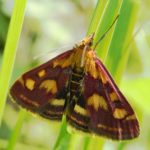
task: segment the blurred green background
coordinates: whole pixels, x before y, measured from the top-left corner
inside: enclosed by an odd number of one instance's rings
[[[116,142],[101,138],[87,137],[83,134],[73,134],[66,138],[66,134],[65,132],[61,139],[69,139],[68,141],[62,140],[61,144],[60,144],[63,149],[76,150],[76,149],[93,150],[101,149],[106,150],[128,150],[132,149],[141,150],[150,150],[150,75],[150,0],[127,0],[124,2],[120,0],[110,1],[102,0],[100,1],[94,0],[28,0],[25,9],[25,14],[20,37],[19,39],[13,71],[9,85],[11,85],[21,74],[35,66],[44,62],[63,52],[65,50],[69,49],[89,33],[93,32],[97,29],[96,33],[97,39],[103,34],[110,25],[112,21],[117,14],[121,14],[116,26],[102,42],[97,49],[97,54],[106,64],[109,70],[123,92],[126,96],[133,107],[140,121],[141,134],[138,139],[124,142]],[[0,150],[10,149],[21,150],[48,150],[53,149],[59,134],[61,123],[43,119],[28,112],[24,111],[20,108],[7,97],[7,99],[2,118],[0,129]],[[2,67],[2,63],[8,28],[14,5],[14,0],[0,0],[0,70]],[[92,12],[96,9],[96,5],[99,10],[97,14]],[[5,75],[0,78],[5,79]],[[0,76],[3,74],[0,71]],[[114,10],[117,11],[113,14]]]

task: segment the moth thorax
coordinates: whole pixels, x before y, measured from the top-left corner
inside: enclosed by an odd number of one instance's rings
[[[70,91],[73,95],[78,92],[79,92],[82,80],[83,80],[84,71],[83,68],[76,67],[72,69],[72,74],[71,78],[70,89],[72,91]]]

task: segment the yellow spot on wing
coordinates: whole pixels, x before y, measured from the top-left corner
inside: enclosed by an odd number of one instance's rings
[[[127,117],[126,116],[126,120],[132,120],[136,119],[136,117],[134,113],[133,115],[131,115]]]
[[[52,99],[48,102],[52,105],[57,106],[64,106],[65,100],[63,99]]]
[[[105,110],[108,110],[108,108],[107,104],[105,100],[102,96],[100,96],[97,94],[93,94],[92,96],[88,98],[88,100],[87,104],[90,105],[94,107],[97,112],[98,110],[99,107]]]
[[[74,111],[80,114],[87,116],[87,112],[86,109],[83,108],[76,104],[74,108]]]
[[[38,72],[38,76],[41,77],[45,76],[46,73],[44,69]]]
[[[116,108],[113,113],[114,118],[118,119],[122,119],[127,115],[127,111],[124,109],[120,108]]]
[[[110,93],[109,95],[111,99],[111,101],[118,101],[118,97],[116,93],[114,92]]]
[[[26,87],[30,90],[33,90],[34,89],[35,81],[32,79],[28,78],[28,80],[27,78],[25,83]]]
[[[55,94],[57,91],[57,85],[55,80],[46,80],[42,82],[39,87],[41,90],[42,88],[46,89],[47,94],[49,92],[51,92],[53,94]]]

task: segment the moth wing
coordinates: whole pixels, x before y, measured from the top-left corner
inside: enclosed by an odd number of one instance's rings
[[[44,117],[49,119],[53,119],[57,120],[62,118],[62,116],[64,108],[66,93],[66,87],[69,79],[71,68],[71,62],[73,55],[73,50],[69,50],[64,53],[41,65],[27,72],[20,77],[12,86],[10,90],[10,95],[12,99],[23,107]]]
[[[84,92],[83,90],[84,99],[86,102],[86,108],[89,114],[90,118],[89,125],[88,123],[89,131],[91,132],[98,135],[105,136],[105,137],[117,140],[121,140],[130,139],[137,137],[139,134],[139,126],[138,121],[133,110],[130,105],[127,101],[126,99],[120,91],[108,72],[102,62],[97,58],[96,57],[94,70],[90,70],[90,71],[86,73],[84,80],[83,87],[84,85]]]

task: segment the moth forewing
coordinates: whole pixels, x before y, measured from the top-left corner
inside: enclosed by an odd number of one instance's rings
[[[72,55],[73,50],[70,50],[66,52],[41,65],[27,72],[20,77],[12,86],[10,90],[10,94],[14,101],[15,101],[20,105],[25,108],[46,118],[54,120],[61,120],[63,114],[65,101],[67,84],[69,79],[70,73],[70,68],[71,62],[69,62]]]
[[[90,116],[91,120],[90,130],[95,133],[112,139],[119,140],[125,140],[134,138],[138,136],[139,134],[139,126],[138,121],[134,112],[132,108],[127,101],[116,85],[108,72],[105,67],[102,63],[97,57],[95,62],[96,64],[97,72],[98,76],[94,77],[91,73],[87,75],[87,77],[85,85],[85,94],[87,101],[87,108],[89,111]],[[88,86],[88,80],[91,80],[93,88]],[[90,91],[91,96],[87,95]]]

